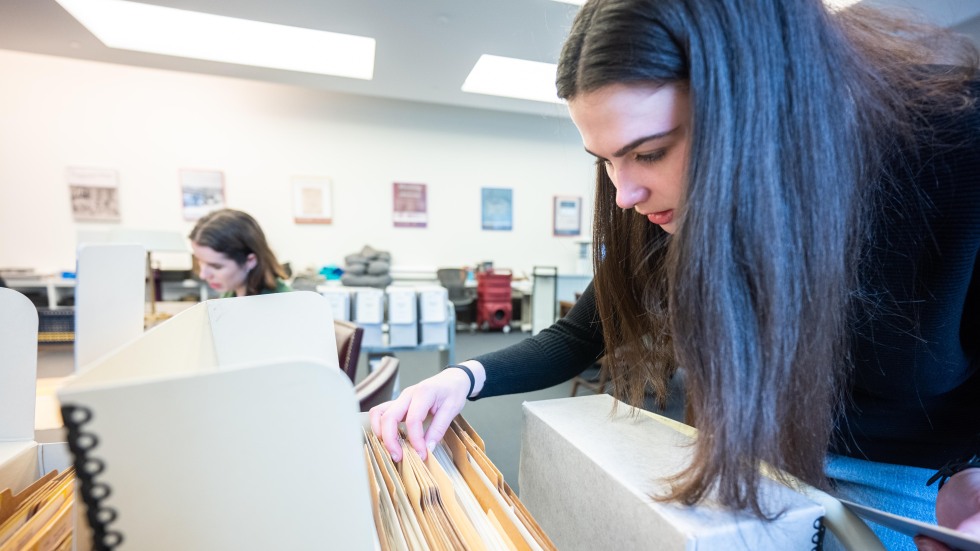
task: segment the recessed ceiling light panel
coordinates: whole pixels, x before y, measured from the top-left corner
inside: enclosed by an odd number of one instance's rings
[[[555,83],[557,65],[553,64],[482,54],[462,86],[462,91],[467,92],[555,103],[564,103],[558,98]]]
[[[373,78],[375,47],[375,39],[369,38],[234,18],[120,0],[57,0],[59,4],[108,47],[189,58],[369,80]]]

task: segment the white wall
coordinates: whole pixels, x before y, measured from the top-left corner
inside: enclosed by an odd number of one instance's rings
[[[247,211],[258,219],[281,261],[291,261],[294,269],[336,263],[366,245],[392,252],[395,266],[457,266],[489,259],[497,266],[529,271],[534,265],[553,265],[566,274],[576,271],[577,241],[591,238],[593,168],[574,127],[569,120],[350,96],[281,85],[74,60],[0,50],[0,267],[30,267],[45,272],[73,269],[77,231],[120,227],[189,232],[193,224],[182,219],[178,171],[184,167],[224,171],[227,206]],[[121,224],[107,225],[73,221],[65,172],[68,166],[116,169],[120,179]],[[327,176],[333,179],[334,223],[329,226],[295,225],[292,220],[290,178],[295,175]],[[392,182],[427,183],[430,222],[425,230],[392,227]],[[514,230],[505,233],[480,230],[480,187],[511,187],[514,191]],[[552,237],[552,199],[555,194],[583,196],[583,237]],[[168,268],[183,263],[169,259]]]

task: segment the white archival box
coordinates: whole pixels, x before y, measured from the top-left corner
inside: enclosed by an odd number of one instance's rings
[[[810,549],[825,509],[795,491],[764,477],[760,490],[767,511],[785,511],[776,521],[764,522],[746,513],[733,513],[710,501],[694,507],[652,500],[651,495],[666,495],[669,485],[664,479],[679,472],[692,456],[691,438],[645,412],[631,416],[629,406],[620,403],[616,414],[612,416],[613,397],[600,395],[525,403],[519,478],[521,500],[561,551],[609,549],[711,550]]]
[[[413,287],[399,286],[388,286],[386,290],[389,333],[389,346],[396,347],[402,346],[407,347],[413,347],[418,345],[418,336],[419,332],[417,310],[417,293]]]
[[[281,549],[314,549],[328,542],[335,549],[373,550],[375,541],[356,399],[349,379],[339,370],[329,302],[314,292],[296,292],[206,301],[189,309],[90,364],[57,392],[87,507],[96,541],[110,542],[121,538],[123,548],[144,550]]]
[[[3,352],[3,359],[0,363],[0,490],[10,488],[16,495],[45,474],[53,470],[61,471],[71,466],[72,460],[65,443],[38,444],[34,439],[37,355],[38,314],[35,306],[22,293],[6,288],[0,288],[0,348]],[[75,540],[75,549],[88,549]]]
[[[353,293],[353,300],[354,304],[352,316],[352,321],[363,329],[362,340],[362,347],[379,347],[383,346],[384,299],[384,293],[381,289],[368,287],[349,287]]]
[[[419,298],[419,315],[421,339],[421,345],[440,345],[447,344],[449,339],[448,333],[449,325],[447,313],[448,301],[448,290],[441,286],[430,285],[417,287]]]
[[[351,291],[348,287],[324,285],[317,285],[316,290],[330,302],[334,320],[351,321]]]

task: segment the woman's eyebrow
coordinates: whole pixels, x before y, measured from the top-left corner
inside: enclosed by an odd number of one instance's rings
[[[612,157],[616,158],[621,157],[648,141],[665,138],[678,130],[679,126],[669,130],[645,136],[632,141],[615,152]],[[596,157],[601,159],[602,157],[585,148],[586,152]]]

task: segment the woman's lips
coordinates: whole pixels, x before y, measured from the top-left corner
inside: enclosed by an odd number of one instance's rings
[[[647,217],[650,222],[657,225],[665,225],[670,223],[673,219],[674,211],[673,209],[662,211],[649,214],[648,213]]]

